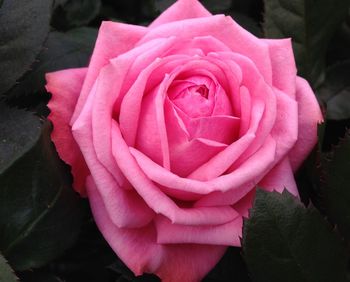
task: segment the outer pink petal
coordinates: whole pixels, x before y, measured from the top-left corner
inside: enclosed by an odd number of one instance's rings
[[[267,43],[269,47],[272,66],[272,80],[273,86],[286,93],[292,98],[296,97],[295,96],[295,92],[296,88],[295,84],[296,80],[296,74],[297,72],[291,43],[291,39],[281,39],[275,40],[267,39],[263,39],[265,43]]]
[[[254,36],[240,26],[230,17],[225,17],[223,14],[210,17],[184,20],[161,25],[160,26],[149,30],[149,32],[137,43],[138,45],[150,40],[157,38],[162,38],[172,36],[176,36],[181,40],[185,40],[203,36],[212,36],[219,40],[229,47],[232,51],[248,57],[254,62],[266,81],[270,84],[272,83],[272,72],[270,56],[268,45],[263,41]]]
[[[149,225],[143,228],[133,229],[118,228],[114,225],[105,209],[103,202],[98,192],[90,180],[88,183],[88,192],[91,208],[96,222],[100,230],[107,241],[112,248],[128,267],[133,271],[135,275],[140,275],[145,272],[154,273],[161,277],[162,281],[169,282],[189,282],[200,281],[215,265],[223,255],[227,247],[223,246],[215,246],[192,244],[160,245],[156,243],[156,231],[153,225]]]
[[[136,43],[146,34],[147,28],[140,26],[126,24],[113,22],[103,22],[101,25],[98,36],[89,66],[88,70],[78,102],[72,118],[72,124],[75,121],[80,113],[90,91],[102,67],[109,63],[109,60],[116,57],[121,54],[128,51],[133,48]]]
[[[85,180],[89,172],[84,159],[77,144],[74,139],[71,132],[71,127],[69,124],[87,71],[84,67],[80,69],[70,69],[46,74],[47,83],[46,88],[48,92],[52,93],[52,97],[48,105],[51,111],[49,118],[52,122],[54,126],[51,137],[61,158],[67,163],[70,164],[73,176],[73,188],[82,195],[85,195]]]
[[[297,77],[296,92],[296,99],[298,103],[298,111],[299,125],[298,138],[296,143],[289,154],[291,165],[295,172],[301,164],[305,159],[315,145],[317,141],[317,124],[323,121],[322,114],[319,105],[313,92],[310,86],[307,81],[302,78]]]
[[[72,130],[74,136],[80,147],[89,168],[94,181],[103,201],[110,218],[116,226],[135,228],[147,225],[154,218],[154,212],[148,207],[140,196],[133,190],[127,190],[120,186],[124,183],[120,183],[98,159],[94,148],[92,132],[92,107],[95,101],[95,91],[88,99],[79,117],[73,125]]]
[[[176,21],[193,18],[206,17],[211,16],[210,12],[206,10],[200,2],[196,0],[179,0],[170,7],[165,11],[155,20],[152,23],[149,27],[154,28],[163,24]]]
[[[242,237],[242,217],[237,214],[237,217],[233,220],[227,223],[219,225],[197,226],[174,224],[163,216],[158,216],[155,220],[157,232],[157,242],[163,244],[195,243],[196,244],[222,245],[229,246],[240,246],[240,237]]]
[[[298,192],[293,173],[288,157],[286,157],[278,164],[262,179],[258,185],[268,191],[276,191],[280,193],[286,188],[289,192],[298,197]]]

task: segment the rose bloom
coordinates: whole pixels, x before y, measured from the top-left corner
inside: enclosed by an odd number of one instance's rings
[[[298,193],[293,174],[315,144],[317,122],[322,119],[319,107],[309,84],[297,75],[290,39],[274,40],[258,39],[240,26],[230,17],[222,15],[211,15],[197,0],[179,0],[147,27],[111,22],[102,23],[90,63],[87,68],[70,69],[47,74],[47,90],[52,93],[50,118],[54,126],[52,138],[62,159],[71,165],[75,189],[89,199],[93,214],[100,231],[121,260],[137,275],[147,272],[156,274],[164,281],[197,281],[203,278],[221,258],[228,246],[239,246],[242,233],[242,217],[248,215],[257,185],[269,191],[286,189],[298,197]]]

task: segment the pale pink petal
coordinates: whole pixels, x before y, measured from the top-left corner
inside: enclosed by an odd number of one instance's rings
[[[48,118],[53,122],[53,130],[51,134],[51,137],[61,158],[70,165],[73,176],[73,188],[82,195],[85,195],[85,180],[89,172],[84,159],[77,144],[72,135],[71,131],[70,120],[80,93],[82,85],[86,75],[87,70],[85,67],[80,69],[70,69],[46,74],[46,79],[47,83],[46,88],[48,92],[52,93],[52,97],[48,104],[51,112]]]
[[[214,207],[210,209],[200,208],[199,209],[193,208],[186,209],[178,207],[175,202],[160,190],[143,172],[129,150],[136,150],[132,148],[129,149],[126,144],[121,135],[120,129],[116,123],[113,123],[112,134],[112,142],[113,154],[120,168],[138,193],[143,199],[154,211],[167,217],[174,223],[189,224],[218,224],[227,222],[233,219],[236,216],[234,210],[228,207]]]
[[[223,174],[240,156],[245,151],[255,138],[255,134],[246,134],[235,142],[231,144],[225,149],[216,155],[207,162],[198,168],[188,176],[188,178],[200,180],[204,181],[213,179]]]
[[[315,145],[317,141],[317,125],[323,121],[322,114],[319,105],[313,92],[310,86],[307,81],[302,78],[297,77],[296,92],[296,99],[298,103],[298,118],[299,122],[298,137],[297,141],[295,145],[290,152],[289,155],[290,160],[293,171],[296,171]]]
[[[146,34],[147,28],[140,26],[124,24],[115,22],[105,21],[101,25],[89,66],[87,74],[73,115],[71,123],[74,123],[80,113],[90,91],[102,67],[108,64],[110,59],[114,58],[123,53],[128,51],[133,48],[136,43]]]
[[[223,15],[217,15],[204,18],[188,19],[161,25],[155,28],[150,29],[149,31],[137,44],[141,44],[147,41],[157,38],[165,38],[171,36],[177,36],[181,40],[187,40],[195,37],[212,36],[225,44],[233,51],[248,57],[253,61],[268,84],[272,84],[272,70],[268,44],[251,34],[240,26],[230,17],[226,17]]]
[[[276,140],[277,144],[276,155],[276,160],[278,160],[286,155],[294,145],[297,140],[298,134],[298,106],[295,100],[291,98],[284,93],[277,89],[274,89],[275,94],[277,99],[277,109],[276,120],[273,128],[271,132],[272,137]]]
[[[273,168],[276,163],[275,159],[276,143],[272,137],[269,137],[261,148],[251,157],[247,160],[239,167],[231,173],[223,175],[215,179],[206,182],[216,187],[216,192],[211,193],[203,197],[196,202],[194,206],[198,207],[203,206],[231,205],[242,199],[248,192],[255,188],[258,182]]]
[[[179,0],[161,14],[158,18],[153,21],[149,27],[154,28],[170,22],[178,21],[180,20],[193,18],[206,17],[211,16],[211,13],[205,9],[201,3],[197,0]]]
[[[157,242],[161,244],[178,244],[185,243],[206,244],[215,245],[236,246],[240,246],[240,237],[242,237],[242,217],[237,213],[237,217],[233,220],[225,224],[208,226],[197,226],[174,224],[166,218],[162,216],[157,216],[155,220],[155,224],[157,231]]]
[[[98,159],[94,148],[92,132],[92,107],[95,102],[95,93],[88,96],[89,97],[79,117],[73,125],[72,130],[75,140],[77,141],[92,175],[94,181],[100,193],[107,211],[114,224],[120,227],[139,227],[147,225],[152,220],[154,213],[145,203],[141,197],[133,190],[126,190],[121,187],[124,183],[118,183],[116,179],[101,163]]]
[[[268,44],[270,52],[270,56],[272,65],[272,82],[275,87],[288,94],[291,98],[295,98],[295,94],[296,86],[295,88],[296,78],[296,73],[297,73],[293,51],[291,43],[291,39],[272,39],[263,39],[264,42]]]
[[[160,277],[162,281],[171,282],[176,282],[180,281],[187,282],[200,281],[215,265],[223,255],[227,247],[223,246],[216,246],[192,244],[163,245],[156,243],[156,230],[152,224],[144,227],[135,229],[119,228],[113,224],[106,210],[103,202],[92,180],[88,181],[88,193],[91,207],[97,226],[109,244],[115,252],[135,275],[140,275],[145,272],[150,273],[154,273]]]
[[[269,172],[260,182],[258,186],[268,191],[276,191],[280,193],[285,189],[295,196],[298,196],[298,190],[295,181],[293,173],[288,157],[286,157]]]
[[[232,116],[214,116],[210,117],[196,118],[188,121],[187,126],[191,138],[203,138],[226,144],[231,144],[237,138],[238,134],[240,119]]]
[[[124,177],[116,163],[111,152],[111,122],[114,115],[114,109],[116,104],[120,104],[126,93],[122,91],[125,82],[131,79],[129,75],[134,62],[136,57],[139,57],[148,52],[154,52],[154,48],[164,52],[164,47],[168,46],[169,39],[161,39],[149,42],[139,47],[133,48],[132,50],[121,55],[117,58],[110,61],[110,64],[102,68],[99,76],[95,84],[96,88],[92,90],[90,96],[93,92],[96,95],[95,102],[92,109],[92,127],[94,147],[98,159],[110,173],[114,176],[121,187],[124,187],[123,182]]]
[[[123,97],[120,107],[119,122],[122,133],[128,145],[134,145],[137,133],[138,126],[143,96],[147,94],[146,87],[149,80],[153,80],[153,75],[150,79],[150,75],[158,68],[163,69],[162,66],[175,58],[168,57],[165,59],[159,59],[163,54],[174,42],[173,40],[168,40],[150,49],[137,57],[128,74],[128,79],[132,84],[127,93]],[[166,69],[164,69],[164,73],[166,73]]]
[[[134,148],[128,148],[146,176],[146,180],[151,180],[163,187],[171,188],[176,190],[201,194],[208,195],[199,200],[198,207],[203,201],[203,205],[214,206],[217,202],[217,205],[222,205],[222,200],[228,205],[233,204],[251,190],[274,165],[276,145],[274,139],[270,137],[262,147],[238,169],[228,174],[220,176],[209,181],[200,181],[193,179],[180,177],[158,165],[151,160],[146,156]],[[228,197],[224,196],[226,191],[233,194]],[[217,201],[212,201],[217,195],[220,199]],[[244,188],[240,187],[244,184]],[[218,191],[216,196],[215,191]]]

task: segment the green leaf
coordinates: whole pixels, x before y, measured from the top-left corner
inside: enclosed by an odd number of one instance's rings
[[[350,131],[345,136],[333,150],[329,153],[324,153],[322,156],[322,164],[323,172],[321,184],[321,188],[323,203],[326,212],[337,225],[340,232],[344,235],[348,242],[350,242],[350,178],[349,170],[350,164]]]
[[[16,81],[28,70],[40,51],[49,31],[50,16],[52,5],[52,0],[4,0],[0,10],[0,71],[1,75],[0,86],[0,94],[4,93],[14,85]]]
[[[0,254],[0,281],[5,282],[18,282],[18,279],[11,268],[8,264],[4,257]]]
[[[258,37],[262,37],[262,33],[261,29],[256,21],[252,18],[242,13],[233,11],[233,12],[230,13],[230,16],[241,26],[253,34]]]
[[[215,0],[203,0],[201,1],[204,6],[213,13],[216,13],[223,12],[230,9],[230,8],[232,4],[232,0],[223,0],[219,1]]]
[[[28,72],[18,84],[10,90],[8,94],[9,98],[22,97],[31,93],[44,92],[45,80],[45,74],[54,71],[69,68],[83,67],[88,65],[89,59],[93,50],[97,35],[97,29],[84,27],[82,28],[73,29],[66,33],[58,32],[51,32],[45,44],[46,48],[42,51],[38,57],[38,62],[33,67],[33,71]],[[39,99],[43,96],[39,94]]]
[[[1,162],[0,171],[0,249],[15,270],[23,270],[43,265],[59,255],[74,243],[79,233],[83,212],[79,198],[69,185],[68,172],[59,159],[50,140],[50,124],[42,121],[27,112],[8,108],[0,104],[0,158]]]
[[[324,78],[325,62],[325,58],[328,46],[331,39],[339,25],[345,19],[349,4],[349,0],[321,0],[317,1],[307,0],[298,0],[294,1],[286,0],[265,0],[265,17],[264,28],[266,37],[273,38],[286,38],[291,37],[293,40],[293,47],[298,68],[298,73],[311,82],[314,86],[318,86]]]
[[[335,120],[350,119],[350,83],[349,79],[350,75],[350,61],[346,61],[333,66],[327,71],[325,83],[321,87],[318,92],[318,97],[326,103],[327,107],[326,118]]]
[[[349,8],[346,20],[342,23],[341,27],[339,28],[332,39],[331,43],[328,50],[327,58],[328,64],[331,64],[338,63],[345,60],[349,60],[350,58],[350,51],[349,53],[350,45],[350,10]]]
[[[68,0],[63,4],[58,7],[53,15],[52,20],[52,25],[56,28],[66,30],[73,27],[77,27],[85,25],[89,23],[94,19],[95,19],[98,14],[100,10],[101,4],[101,0]]]
[[[306,208],[293,196],[285,190],[282,194],[275,192],[270,193],[258,189],[255,201],[248,220],[244,224],[242,247],[245,259],[253,281],[258,282],[327,282],[334,281],[341,282],[346,281],[346,272],[347,260],[346,253],[338,234],[334,232],[329,224],[325,221],[317,210],[312,207]]]

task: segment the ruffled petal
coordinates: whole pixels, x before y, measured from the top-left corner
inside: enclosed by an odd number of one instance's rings
[[[257,38],[237,24],[231,17],[226,17],[223,15],[217,15],[209,17],[192,19],[187,19],[166,24],[157,27],[149,30],[149,32],[136,44],[140,44],[156,38],[165,38],[171,36],[175,36],[179,38],[180,41],[203,36],[212,36],[222,42],[233,51],[249,58],[253,61],[268,84],[272,84],[272,69],[268,44]]]
[[[95,101],[95,92],[89,96],[88,99],[79,117],[73,125],[72,130],[75,139],[79,145],[90,171],[94,182],[103,200],[103,205],[105,206],[110,218],[115,225],[121,227],[128,227],[133,228],[145,226],[153,219],[154,213],[145,203],[143,199],[133,190],[128,190],[124,189],[125,182],[120,183],[98,159],[96,153],[93,142],[92,124],[92,108]]]
[[[46,79],[47,83],[46,88],[48,92],[53,93],[48,105],[51,111],[49,118],[54,125],[51,137],[61,158],[70,165],[73,176],[73,188],[82,195],[85,195],[85,180],[89,172],[84,159],[78,146],[75,141],[71,132],[70,120],[80,93],[82,85],[86,75],[87,70],[86,68],[79,69],[70,69],[46,74]]]
[[[161,15],[150,24],[149,28],[154,28],[170,22],[178,21],[180,20],[193,18],[206,17],[211,16],[211,14],[199,1],[195,0],[179,0],[162,13]]]
[[[269,48],[271,61],[272,65],[272,83],[275,87],[289,95],[291,98],[295,98],[295,92],[296,88],[295,84],[297,71],[292,47],[291,43],[291,39],[272,39],[262,39],[267,44]]]
[[[317,141],[317,124],[322,122],[323,120],[322,114],[318,103],[316,97],[307,81],[302,78],[297,77],[296,92],[296,99],[298,103],[298,127],[299,125],[297,142],[289,153],[289,157],[293,171],[296,171],[305,159],[315,145]]]
[[[145,174],[141,169],[129,150],[136,150],[132,148],[129,149],[126,144],[121,135],[120,129],[116,123],[113,123],[112,134],[112,144],[113,154],[117,162],[119,167],[138,193],[152,210],[167,217],[174,223],[189,224],[221,224],[232,220],[236,214],[234,210],[229,207],[213,207],[212,209],[198,208],[181,208],[170,198],[157,187]]]
[[[174,224],[166,218],[162,216],[157,216],[155,220],[155,224],[157,231],[157,242],[161,244],[176,244],[187,243],[204,244],[215,245],[236,246],[240,246],[240,237],[242,237],[242,217],[237,214],[237,217],[233,220],[225,224],[208,226],[197,226]]]
[[[114,58],[133,48],[136,43],[146,34],[147,28],[140,26],[124,24],[115,22],[105,21],[101,25],[89,66],[87,74],[73,115],[71,123],[74,123],[81,111],[83,106],[84,105],[96,79],[102,67],[108,64],[110,59]]]

